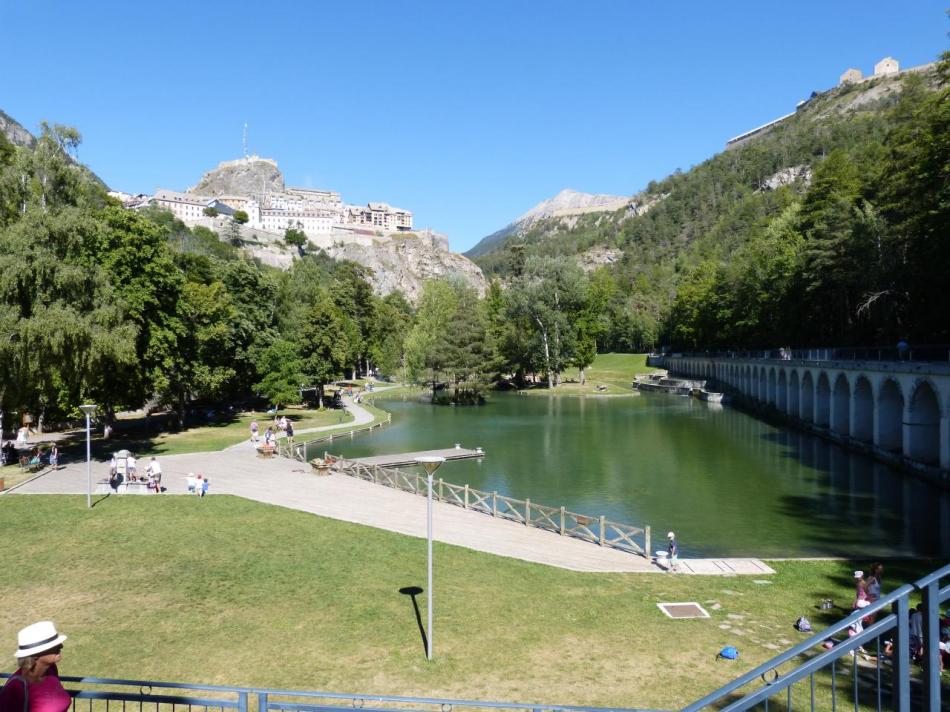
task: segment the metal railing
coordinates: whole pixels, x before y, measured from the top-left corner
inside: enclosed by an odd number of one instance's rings
[[[393,712],[456,712],[502,710],[517,712],[618,712],[612,708],[480,701],[448,698],[431,698],[236,687],[121,679],[60,676],[72,698],[71,712],[223,712],[231,710],[238,712]],[[5,673],[0,673],[0,679],[10,676]],[[630,709],[623,712],[647,712]]]
[[[763,359],[782,360],[782,359],[806,361],[891,361],[934,362],[945,363],[950,362],[950,345],[921,345],[901,350],[895,347],[826,347],[782,349],[675,352],[663,354],[650,354],[648,358],[698,358]]]
[[[651,526],[638,527],[609,520],[603,515],[590,516],[572,512],[563,507],[552,507],[506,496],[498,493],[478,490],[467,485],[457,485],[439,478],[433,482],[433,496],[436,500],[495,517],[546,530],[559,534],[646,557],[650,556]],[[323,461],[332,462],[334,471],[378,484],[423,496],[427,495],[427,478],[419,473],[376,465],[368,465],[325,453]]]
[[[835,710],[841,705],[855,710],[888,708],[903,712],[912,710],[912,696],[915,709],[937,712],[941,709],[939,605],[950,598],[950,585],[940,586],[941,579],[950,578],[949,564],[914,583],[905,585],[766,662],[699,700],[685,707],[683,712],[696,712],[707,709],[738,711],[759,707],[768,711],[770,704],[789,711],[794,707]],[[922,673],[918,679],[913,676],[911,656],[910,598],[919,592],[922,596],[923,639],[912,643],[921,650]],[[849,635],[856,623],[871,618],[862,631]],[[890,646],[880,644],[889,635]]]

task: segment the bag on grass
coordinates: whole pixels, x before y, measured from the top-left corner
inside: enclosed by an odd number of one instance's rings
[[[812,627],[810,623],[806,617],[802,616],[801,615],[794,625],[795,629],[801,632],[812,632]]]
[[[719,652],[716,659],[724,658],[730,660],[735,660],[739,658],[739,652],[736,647],[732,646],[726,646]]]

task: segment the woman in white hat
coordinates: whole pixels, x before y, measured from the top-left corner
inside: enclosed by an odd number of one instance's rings
[[[15,655],[19,668],[7,681],[0,692],[0,712],[66,712],[71,704],[71,697],[63,687],[58,676],[57,663],[61,660],[63,643],[68,637],[59,633],[51,621],[41,621],[20,630],[18,636],[18,647]]]

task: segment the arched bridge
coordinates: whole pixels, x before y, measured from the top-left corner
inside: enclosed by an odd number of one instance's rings
[[[881,459],[935,474],[945,481],[950,481],[950,363],[895,361],[836,361],[733,358],[692,355],[650,356],[649,365],[667,369],[672,375],[716,381],[720,387],[753,403],[777,411],[794,423],[870,453]]]

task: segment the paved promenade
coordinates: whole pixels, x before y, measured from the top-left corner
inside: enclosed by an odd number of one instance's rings
[[[249,440],[220,452],[188,454],[160,457],[166,494],[149,496],[187,495],[186,478],[189,473],[201,473],[210,480],[209,495],[226,494],[418,537],[426,535],[426,500],[422,497],[339,474],[316,476],[308,465],[278,457],[260,459]],[[445,503],[434,502],[434,537],[438,541],[498,555],[585,572],[658,572],[662,571],[644,558],[471,511]],[[58,471],[46,473],[1,496],[24,494],[86,494],[86,468],[84,463],[70,463]],[[731,575],[775,573],[756,559],[697,559],[680,561],[684,573]],[[108,462],[93,462],[92,473],[94,482],[108,477]],[[451,464],[447,464],[439,474],[451,481]],[[355,414],[365,409],[350,405]],[[148,458],[140,459],[143,468]],[[97,495],[93,499],[115,495]]]

